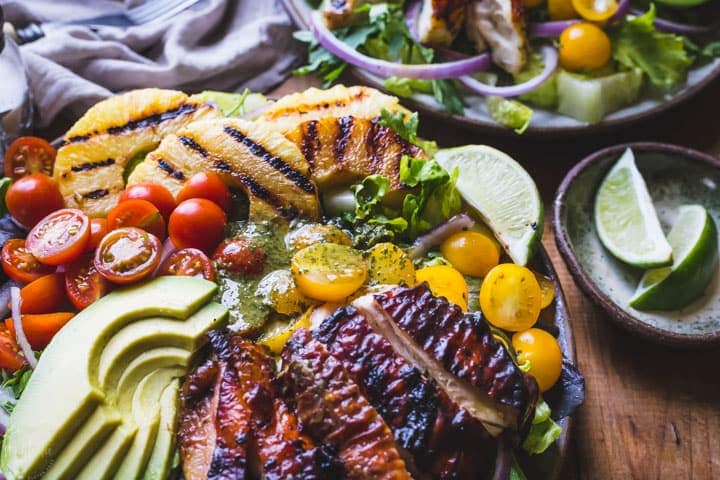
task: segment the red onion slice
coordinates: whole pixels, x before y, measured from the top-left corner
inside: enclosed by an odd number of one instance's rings
[[[155,277],[164,265],[166,261],[170,256],[173,252],[177,251],[177,247],[173,243],[169,237],[163,242],[160,260],[151,277]]]
[[[654,21],[654,25],[658,30],[666,32],[692,36],[693,35],[700,35],[712,33],[718,31],[720,28],[720,22],[716,22],[710,25],[700,26],[702,25],[694,25],[679,23],[664,19],[656,18]],[[635,9],[630,9],[630,13],[639,16],[645,14],[641,10]]]
[[[22,323],[21,308],[22,301],[20,295],[20,289],[17,287],[12,287],[10,291],[11,303],[11,309],[14,329],[16,333],[17,342],[21,349],[27,362],[31,369],[35,368],[37,364],[37,360],[24,332]]]
[[[410,65],[395,63],[370,57],[355,50],[335,36],[325,25],[318,12],[313,12],[310,17],[310,27],[319,43],[331,53],[346,62],[355,66],[384,77],[396,76],[405,78],[428,79],[428,80],[454,78],[486,70],[491,66],[490,55],[486,53],[461,60],[435,64],[419,65]]]
[[[552,74],[558,66],[558,53],[555,48],[548,46],[543,46],[542,50],[544,65],[543,71],[539,74],[526,82],[520,84],[509,86],[491,86],[483,83],[469,76],[464,76],[459,78],[460,83],[474,92],[485,96],[514,97],[530,92],[542,85]]]
[[[439,225],[423,235],[417,238],[407,252],[411,259],[416,259],[424,255],[431,248],[442,243],[448,237],[456,233],[470,228],[475,225],[475,221],[468,215],[463,213],[454,216],[445,222]]]
[[[560,36],[564,30],[571,26],[581,22],[581,20],[566,20],[562,21],[554,21],[531,23],[528,24],[528,35],[532,37],[551,38]]]

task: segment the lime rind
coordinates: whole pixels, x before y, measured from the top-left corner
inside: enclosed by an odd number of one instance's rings
[[[681,208],[676,222],[668,236],[668,240],[673,249],[675,259],[672,266],[648,270],[643,276],[633,297],[628,303],[632,307],[641,310],[677,310],[685,307],[702,296],[710,283],[718,263],[718,232],[714,221],[705,208],[699,205],[688,205]]]
[[[603,245],[618,259],[630,265],[643,268],[652,268],[670,265],[672,261],[672,249],[664,235],[645,182],[636,166],[633,152],[628,148],[602,181],[595,198],[595,222],[598,235]]]
[[[468,145],[454,148],[439,150],[434,159],[449,171],[459,168],[459,175],[456,186],[466,203],[476,210],[482,219],[492,231],[506,252],[516,264],[526,265],[538,246],[543,232],[543,206],[537,186],[530,175],[519,163],[503,152],[485,145]]]

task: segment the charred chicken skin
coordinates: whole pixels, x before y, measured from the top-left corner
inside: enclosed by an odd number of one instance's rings
[[[354,307],[348,306],[339,309],[323,321],[313,333],[343,365],[369,402],[375,407],[390,427],[415,477],[422,478],[417,472],[422,472],[431,478],[476,480],[488,469],[496,448],[495,442],[479,421],[450,400],[446,393],[433,381],[395,352],[391,344],[381,335],[373,331],[369,323]]]
[[[312,436],[315,441],[328,443],[336,449],[345,466],[349,480],[410,480],[410,475],[395,445],[392,433],[383,419],[362,395],[359,389],[341,363],[331,355],[323,344],[312,338],[309,331],[300,328],[290,339],[282,352],[285,385],[289,398],[293,399],[295,410],[306,432]]]

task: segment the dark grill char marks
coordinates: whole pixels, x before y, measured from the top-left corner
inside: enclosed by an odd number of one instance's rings
[[[102,198],[108,195],[109,191],[106,189],[96,189],[98,190],[93,190],[93,191],[82,194],[82,198],[89,199],[97,199]]]
[[[491,457],[495,451],[495,443],[479,421],[452,402],[444,391],[438,388],[437,384],[395,352],[391,344],[381,335],[374,331],[365,318],[354,307],[343,307],[322,322],[313,335],[324,344],[332,355],[340,361],[368,400],[378,411],[393,431],[396,441],[412,458],[413,470],[417,469],[439,479],[458,479],[476,480],[491,464]]]
[[[157,162],[159,168],[165,172],[171,177],[177,180],[183,181],[185,179],[185,175],[180,171],[175,169],[171,166],[163,159],[158,159]]]
[[[178,138],[183,145],[187,147],[201,155],[202,157],[207,158],[209,154],[207,150],[191,138],[183,135],[179,135]]]
[[[78,172],[91,170],[108,166],[115,164],[115,160],[111,158],[102,161],[94,162],[90,162],[72,166],[71,169],[74,172]]]
[[[176,108],[162,112],[157,113],[138,119],[129,121],[123,125],[116,126],[112,126],[106,129],[106,132],[113,135],[156,126],[166,121],[174,119],[187,114],[192,114],[198,109],[198,105],[186,103]],[[93,136],[98,135],[105,132],[95,130],[92,134],[80,135],[70,137],[66,139],[66,144],[86,141]]]
[[[392,433],[374,408],[370,406],[339,361],[332,356],[322,344],[312,338],[306,329],[296,331],[286,345],[282,355],[285,381],[289,396],[294,399],[295,408],[304,430],[317,441],[325,442],[335,447],[346,468],[348,478],[352,480],[388,480],[411,479],[394,444]]]
[[[185,480],[203,480],[207,478],[214,452],[217,432],[215,421],[217,414],[219,395],[219,382],[223,375],[224,365],[209,359],[189,375],[183,385],[180,396],[181,404],[180,422],[178,432],[178,445],[183,463],[182,467]]]
[[[313,170],[315,163],[315,158],[321,147],[320,140],[318,133],[318,121],[316,120],[308,121],[305,127],[305,132],[302,137],[301,148],[303,155],[309,163],[311,171]]]
[[[297,212],[291,208],[287,208],[283,206],[281,201],[271,192],[265,188],[251,177],[241,173],[232,173],[231,175],[239,181],[242,185],[246,187],[249,193],[253,196],[261,200],[272,207],[275,211],[285,218],[290,219],[297,217]]]
[[[338,119],[339,132],[334,144],[334,150],[336,162],[340,165],[344,164],[344,159],[346,150],[350,141],[354,122],[354,117],[343,117]]]
[[[429,355],[440,363],[448,372],[486,394],[490,399],[518,410],[518,428],[522,432],[529,428],[538,394],[537,385],[533,378],[521,372],[501,343],[495,340],[489,327],[479,313],[463,315],[459,307],[450,304],[445,298],[433,296],[425,283],[413,288],[397,288],[374,296],[375,301],[400,328],[408,335]]]
[[[224,127],[225,132],[238,142],[246,146],[253,155],[260,158],[270,165],[277,171],[290,180],[299,188],[308,193],[315,194],[315,188],[313,183],[301,173],[291,167],[280,158],[271,154],[261,145],[252,140],[239,130],[228,125]]]

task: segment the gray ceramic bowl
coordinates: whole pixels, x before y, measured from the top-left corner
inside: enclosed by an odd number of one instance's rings
[[[590,155],[574,167],[566,176],[560,186],[554,203],[553,224],[557,245],[571,273],[583,291],[608,313],[609,318],[628,330],[652,341],[679,347],[720,345],[720,273],[716,273],[704,296],[684,309],[672,312],[641,312],[626,305],[634,292],[643,272],[620,262],[604,249],[597,236],[593,219],[593,208],[595,193],[604,176],[626,148],[633,148],[638,166],[646,182],[664,230],[668,231],[676,216],[678,207],[686,204],[695,203],[705,206],[720,226],[720,160],[706,154],[679,146],[657,143],[634,143],[610,147]]]

